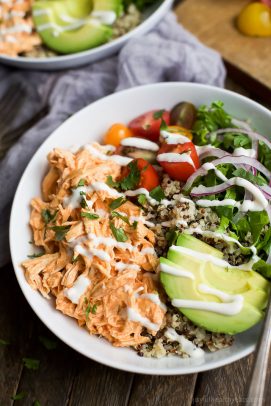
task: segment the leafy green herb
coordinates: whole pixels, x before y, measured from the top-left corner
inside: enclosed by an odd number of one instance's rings
[[[261,163],[269,170],[271,170],[271,151],[270,149],[264,142],[260,141],[258,145],[258,158]]]
[[[97,310],[97,304],[94,304],[91,309],[91,313],[94,314],[96,314]]]
[[[262,186],[266,184],[267,184],[267,182],[262,176],[258,175],[256,176],[242,168],[237,168],[233,173],[234,176],[240,177],[249,181],[257,185]]]
[[[83,196],[80,203],[80,206],[85,209],[89,207],[88,206],[85,198]]]
[[[129,171],[128,175],[119,182],[121,190],[127,191],[125,190],[131,190],[135,189],[138,185],[140,180],[140,171],[137,165],[137,161],[133,161],[128,164]]]
[[[84,301],[86,305],[88,302],[88,304],[85,311],[86,318],[88,319],[90,313],[95,314],[96,314],[97,310],[97,304],[94,304],[92,307],[90,303],[89,304],[87,299],[86,297]]]
[[[83,187],[85,184],[85,180],[84,179],[80,179],[80,181],[78,183],[77,187]]]
[[[166,130],[167,130],[168,127],[165,121],[162,119],[161,122],[160,129],[161,131]]]
[[[39,340],[44,347],[48,350],[53,350],[57,348],[58,343],[57,341],[44,336],[38,336]]]
[[[72,264],[76,263],[78,261],[79,257],[79,255],[75,257],[74,255],[72,258]]]
[[[128,217],[121,214],[115,211],[112,211],[111,215],[113,219],[114,217],[119,218],[127,224],[130,225],[129,219]]]
[[[220,223],[219,226],[216,231],[219,233],[224,233],[228,227],[230,222],[229,218],[226,217],[222,215],[220,219]]]
[[[26,368],[32,370],[38,370],[40,365],[40,361],[36,359],[28,358],[23,358],[23,363]]]
[[[85,217],[91,220],[94,220],[99,218],[99,215],[94,213],[85,212],[81,212],[81,217]]]
[[[122,197],[120,197],[116,199],[109,204],[109,206],[111,210],[114,210],[120,207],[121,206],[127,201],[126,198]]]
[[[40,257],[44,255],[44,252],[40,252],[42,253],[34,253],[27,256],[28,258],[33,259]]]
[[[6,340],[2,339],[0,339],[0,345],[2,346],[6,346],[10,345],[10,342]]]
[[[132,224],[133,229],[136,229],[138,225],[138,221],[134,221]]]
[[[91,306],[92,305],[88,304],[85,311],[86,319],[90,318],[89,317],[89,314],[91,310]]]
[[[33,406],[41,406],[41,403],[37,400],[35,400],[33,404]]]
[[[111,175],[107,177],[106,184],[111,187],[114,188],[118,188],[119,186],[119,182],[113,180],[113,179]]]
[[[87,195],[86,194],[84,191],[80,191],[80,195],[83,196]]]
[[[150,191],[150,195],[151,197],[159,202],[161,202],[165,197],[165,195],[163,189],[162,190],[161,186],[157,186],[157,187],[153,189]]]
[[[153,113],[153,118],[156,120],[161,119],[163,116],[163,114],[165,110],[163,109],[156,111]]]
[[[258,262],[253,265],[253,270],[258,272],[265,277],[269,279],[271,278],[271,265],[266,263],[265,261],[261,259]]]
[[[46,225],[55,220],[56,216],[58,212],[58,210],[54,211],[56,212],[51,213],[49,209],[43,209],[41,213],[43,221],[44,221]]]
[[[138,203],[143,206],[144,206],[147,200],[146,196],[144,194],[140,194],[137,199]]]
[[[57,241],[60,241],[64,239],[66,234],[70,229],[72,227],[69,225],[65,225],[67,226],[54,226],[49,228],[55,231],[55,237]]]
[[[23,392],[20,392],[10,398],[15,401],[17,400],[20,400],[26,397],[27,393],[22,391]]]
[[[128,238],[123,229],[121,228],[117,229],[111,221],[110,224],[110,228],[115,238],[118,242],[124,242],[128,240]]]
[[[175,230],[174,231],[173,229],[166,232],[165,236],[169,246],[174,245],[176,243],[179,233]]]

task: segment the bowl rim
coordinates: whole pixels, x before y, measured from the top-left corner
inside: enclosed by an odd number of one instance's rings
[[[113,48],[119,49],[125,42],[134,37],[139,36],[147,31],[149,25],[150,25],[150,29],[157,23],[167,10],[172,4],[174,0],[163,0],[152,13],[137,26],[135,28],[110,42],[101,45],[81,52],[59,55],[51,57],[43,57],[39,58],[35,57],[26,57],[20,56],[12,57],[0,54],[0,62],[7,63],[14,63],[18,62],[22,65],[32,65],[35,70],[35,64],[39,65],[42,64],[46,69],[46,65],[48,65],[75,60],[89,56],[94,56],[97,54],[102,53],[105,55]]]
[[[98,104],[105,100],[113,99],[120,94],[131,94],[139,89],[147,90],[153,88],[158,88],[162,89],[166,88],[166,91],[170,91],[170,89],[175,87],[199,89],[207,90],[218,89],[223,93],[228,95],[248,104],[257,110],[269,115],[271,121],[271,112],[265,107],[247,97],[230,90],[221,88],[215,86],[195,83],[183,82],[161,82],[152,84],[138,86],[120,91],[109,95],[95,101],[77,112],[66,120],[49,135],[32,156],[21,177],[16,190],[12,203],[9,227],[9,240],[11,256],[14,272],[22,292],[31,308],[41,321],[62,341],[71,348],[90,359],[110,367],[128,372],[150,375],[165,375],[163,376],[180,375],[203,372],[224,366],[241,359],[253,352],[256,347],[256,343],[250,345],[236,353],[219,360],[211,361],[212,366],[208,363],[193,367],[193,371],[185,366],[182,366],[182,370],[172,370],[160,369],[159,366],[146,369],[145,367],[130,367],[129,364],[125,365],[115,360],[104,358],[97,353],[91,356],[76,343],[70,343],[66,337],[64,332],[58,334],[48,326],[48,321],[43,314],[38,314],[31,302],[25,287],[20,281],[18,272],[19,266],[16,265],[15,258],[15,252],[16,248],[14,245],[13,232],[14,228],[13,221],[15,205],[20,190],[20,186],[24,181],[27,176],[28,168],[46,142],[53,137],[56,132],[65,124],[65,125],[77,115],[86,110],[91,106]]]

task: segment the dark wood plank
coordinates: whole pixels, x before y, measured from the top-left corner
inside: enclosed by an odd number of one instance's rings
[[[27,349],[29,338],[31,334],[32,326],[31,317],[32,313],[26,303],[17,283],[13,270],[10,265],[0,269],[1,274],[0,293],[0,339],[10,342],[10,345],[0,345],[0,405],[8,406],[12,404],[11,396],[16,393],[22,370],[22,364],[21,360]]]
[[[126,405],[129,397],[133,379],[133,374],[110,368],[89,360],[82,357],[80,364],[80,372],[76,378],[69,402],[69,406],[81,406],[85,405],[90,406],[119,406]]]
[[[195,385],[197,377],[197,373],[192,375],[180,376],[156,376],[136,375],[135,377],[129,402],[129,406],[136,406],[140,405],[149,406],[156,406],[160,405],[167,406],[190,406],[192,402]]]
[[[221,406],[237,405],[242,404],[243,400],[245,385],[247,381],[252,363],[252,355],[239,361],[224,367],[203,373],[199,374],[194,396],[193,403],[198,406],[204,406],[206,405],[211,406],[219,404]]]

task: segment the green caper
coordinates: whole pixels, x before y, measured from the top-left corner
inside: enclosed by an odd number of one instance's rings
[[[181,126],[188,129],[192,129],[193,126],[196,120],[197,112],[196,108],[195,107],[192,103],[188,102],[181,102],[176,105],[173,108],[170,113],[170,122],[172,125],[176,125]]]

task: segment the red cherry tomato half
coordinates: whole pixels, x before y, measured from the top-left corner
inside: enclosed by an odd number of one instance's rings
[[[148,162],[142,158],[139,158],[132,161],[137,163],[137,166],[140,171],[140,179],[137,188],[144,188],[150,191],[156,187],[159,186],[160,182],[159,181],[159,177],[156,171],[152,165]],[[124,168],[122,174],[122,178],[127,177],[130,171],[129,167],[128,166]]]
[[[163,144],[160,149],[158,154],[170,153],[174,153],[179,154],[188,153],[193,162],[194,166],[193,166],[188,162],[177,162],[159,161],[160,164],[168,175],[169,175],[171,179],[181,181],[185,181],[200,167],[200,163],[196,149],[192,142],[188,142],[183,144]]]
[[[131,121],[128,126],[135,136],[143,137],[150,140],[155,142],[159,140],[160,132],[160,127],[162,123],[162,119],[168,126],[170,122],[170,113],[165,110],[153,110],[139,116]]]

